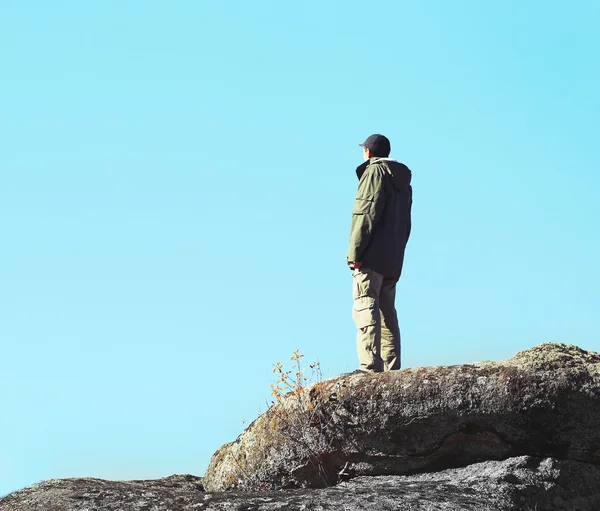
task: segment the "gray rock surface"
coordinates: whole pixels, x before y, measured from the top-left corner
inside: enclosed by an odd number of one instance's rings
[[[151,510],[157,505],[164,510],[193,509],[188,506],[198,503],[198,497],[204,495],[201,477],[189,475],[174,475],[156,480],[126,481],[112,481],[90,478],[79,478],[50,480],[31,486],[0,499],[0,511],[62,511],[79,510],[83,511],[112,510]]]
[[[417,511],[510,511],[595,511],[600,509],[600,468],[585,463],[524,456],[501,461],[488,461],[461,468],[410,476],[361,476],[331,488],[282,490],[278,491],[203,493],[199,479],[192,476],[176,476],[154,481],[136,481],[122,482],[93,479],[68,479],[47,481],[20,491],[0,500],[0,511],[256,511],[305,510],[386,511],[390,510]]]
[[[466,365],[407,369],[391,373],[342,375],[286,397],[251,424],[234,442],[225,445],[215,453],[205,476],[178,475],[151,481],[108,481],[90,478],[50,480],[0,498],[0,511],[170,511],[215,510],[257,511],[264,510],[499,510],[600,510],[600,355],[570,345],[546,343],[524,351],[507,360]]]
[[[404,475],[454,468],[484,461],[527,455],[585,462],[595,464],[600,463],[600,355],[571,345],[546,343],[519,353],[505,361],[443,367],[412,368],[388,373],[346,375],[314,385],[298,396],[289,395],[257,419],[233,442],[225,445],[215,453],[204,477],[205,488],[210,491],[319,487],[336,484],[342,479],[361,476]]]

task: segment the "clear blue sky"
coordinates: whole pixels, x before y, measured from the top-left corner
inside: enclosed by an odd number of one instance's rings
[[[412,167],[414,191],[413,229],[397,299],[403,337],[403,367],[452,364],[510,357],[514,352],[547,341],[567,342],[600,352],[600,194],[599,93],[600,8],[597,2],[382,1],[372,4],[354,1],[133,1],[115,2],[40,1],[3,3],[0,9],[0,233],[0,356],[0,495],[48,478],[87,476],[114,479],[155,478],[177,473],[203,474],[214,450],[237,436],[265,407],[273,362],[287,362],[295,349],[320,362],[327,378],[357,366],[351,313],[351,277],[345,263],[351,209],[357,184],[354,169],[361,161],[360,140],[377,131],[392,139],[392,156]]]

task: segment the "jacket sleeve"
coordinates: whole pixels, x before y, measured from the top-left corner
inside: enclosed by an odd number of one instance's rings
[[[377,166],[373,166],[365,171],[360,180],[352,214],[349,250],[347,254],[347,262],[361,262],[365,251],[370,244],[375,226],[380,219],[385,205],[385,178],[383,170]]]
[[[408,212],[407,231],[406,239],[407,243],[410,237],[412,225],[411,215],[412,205],[412,188],[410,188],[410,199]]]

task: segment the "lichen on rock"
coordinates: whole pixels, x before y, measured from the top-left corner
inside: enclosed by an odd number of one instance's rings
[[[532,369],[539,371],[545,371],[562,370],[568,368],[581,368],[582,370],[596,372],[600,369],[600,354],[584,350],[578,346],[559,343],[543,343],[528,349],[517,353],[510,359],[503,361],[506,365],[511,365],[516,367]]]

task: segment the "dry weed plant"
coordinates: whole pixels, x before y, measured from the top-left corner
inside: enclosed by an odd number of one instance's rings
[[[289,470],[288,483],[290,487],[302,485],[310,479],[314,485],[314,472],[323,485],[329,486],[337,483],[342,474],[327,466],[327,457],[334,449],[335,442],[344,436],[340,424],[344,419],[343,404],[347,397],[344,380],[338,380],[333,383],[323,382],[323,376],[319,362],[314,362],[308,366],[311,372],[310,377],[305,375],[302,363],[303,354],[296,350],[290,360],[292,364],[291,369],[287,369],[279,362],[273,363],[273,372],[278,380],[270,386],[272,399],[267,402],[268,408],[263,417],[271,422],[267,424],[274,435],[282,440],[275,445],[261,434],[257,440],[260,449],[271,450],[270,458],[277,451],[280,457],[300,460],[300,464]],[[234,451],[231,455],[234,462],[244,478],[230,474],[230,486],[243,490],[260,487],[266,490],[268,486],[263,478],[266,470],[253,465],[245,453]]]
[[[308,366],[311,371],[310,377],[305,376],[302,362],[303,354],[296,350],[290,360],[292,364],[291,369],[286,370],[280,362],[273,364],[273,373],[278,376],[276,383],[270,385],[272,399],[270,409],[273,414],[271,425],[274,431],[292,441],[299,458],[308,460],[308,465],[317,470],[318,476],[325,485],[337,483],[337,474],[327,469],[324,460],[332,450],[335,440],[339,435],[338,421],[342,418],[339,413],[345,399],[344,384],[343,380],[339,380],[332,385],[324,383],[320,363],[314,362]]]

